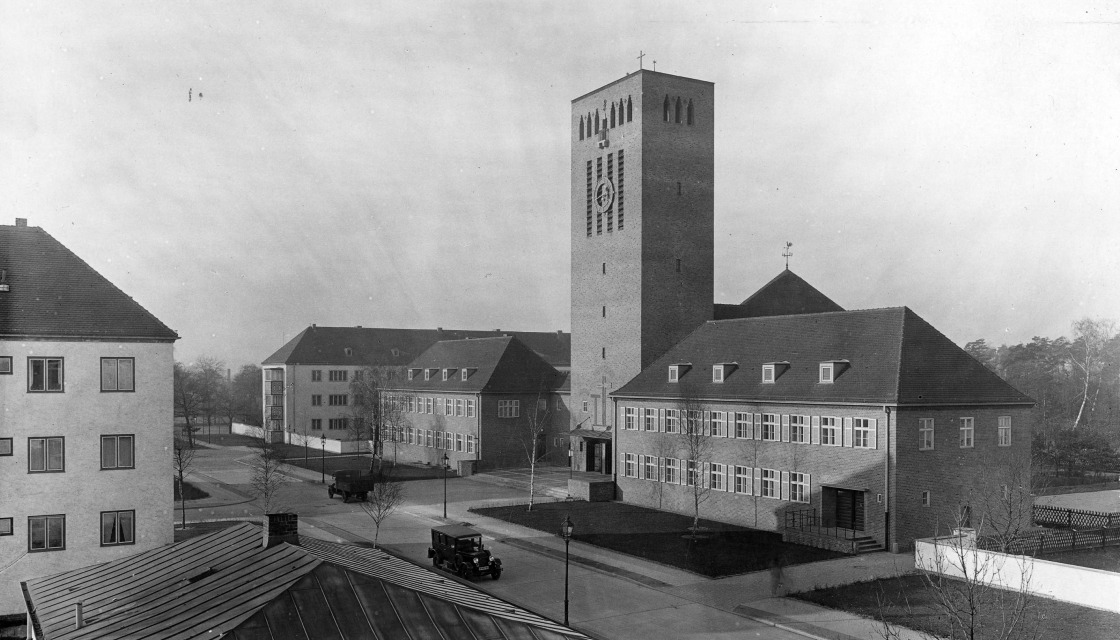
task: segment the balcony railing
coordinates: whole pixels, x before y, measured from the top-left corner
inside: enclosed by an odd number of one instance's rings
[[[841,539],[851,540],[860,537],[860,533],[855,530],[833,526],[823,526],[820,514],[811,508],[806,510],[788,511],[784,513],[784,528],[797,530],[801,532]]]

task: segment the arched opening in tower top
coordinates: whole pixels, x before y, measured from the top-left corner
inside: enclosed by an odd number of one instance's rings
[[[612,101],[610,111],[610,127],[613,128],[616,126],[616,115],[615,106]]]
[[[694,113],[692,100],[690,99],[687,105],[687,125],[694,125]]]
[[[584,120],[582,116],[580,116],[579,127],[579,139],[582,140],[585,138],[584,127]]]
[[[600,119],[598,110],[596,108],[595,115],[594,133],[599,133],[599,127]]]
[[[666,95],[663,105],[663,118],[664,122],[669,122],[670,118],[670,100],[668,95]]]
[[[674,120],[677,124],[681,123],[682,102],[680,97],[677,97],[675,104],[675,115]]]
[[[632,100],[629,96],[626,101],[626,116],[627,122],[632,121]]]

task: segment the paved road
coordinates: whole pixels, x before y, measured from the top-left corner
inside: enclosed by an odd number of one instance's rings
[[[771,597],[769,576],[753,574],[714,581],[666,566],[645,562],[579,543],[570,544],[570,626],[598,638],[646,640],[657,638],[767,638],[789,640],[825,635],[814,623],[828,623],[833,638],[875,637],[864,620],[803,605],[788,599]],[[564,580],[564,545],[558,537],[467,512],[473,506],[525,502],[526,491],[457,478],[447,480],[448,520],[442,519],[444,482],[440,479],[406,482],[406,504],[383,524],[377,542],[403,556],[426,564],[430,527],[449,522],[469,522],[483,532],[487,543],[507,568],[498,582],[485,577],[474,584],[481,590],[553,619],[563,620]],[[294,472],[306,479],[290,482],[280,493],[280,502],[300,515],[300,533],[333,541],[373,541],[374,525],[357,503],[343,504],[340,499],[329,499],[316,474]],[[248,497],[248,467],[238,460],[249,455],[248,450],[233,447],[199,451],[193,482],[211,493],[211,498],[188,503],[187,520],[258,516],[261,512]],[[812,569],[788,572],[786,580],[791,586],[829,583],[829,574],[842,582],[908,568],[887,566],[901,557],[879,554],[877,559],[866,556],[813,565]]]

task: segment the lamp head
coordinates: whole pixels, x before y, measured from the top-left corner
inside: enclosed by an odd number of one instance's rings
[[[566,540],[570,539],[572,535],[574,529],[574,525],[571,520],[569,515],[566,515],[564,519],[561,523],[561,537]]]

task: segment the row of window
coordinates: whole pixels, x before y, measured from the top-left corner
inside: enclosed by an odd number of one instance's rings
[[[625,477],[686,486],[695,486],[699,481],[705,489],[804,503],[810,503],[811,474],[804,473],[710,462],[699,464],[693,460],[628,453],[622,453],[622,472]]]
[[[697,434],[706,436],[793,443],[875,449],[877,445],[877,418],[848,418],[787,414],[710,411],[625,407],[623,411],[623,429],[674,434]]]
[[[332,418],[328,419],[328,430],[347,430],[349,427],[349,417],[341,417],[339,418]],[[322,430],[322,419],[319,419],[311,419],[311,430],[317,431]]]
[[[27,392],[47,392],[60,393],[65,391],[64,368],[64,357],[27,357]],[[102,392],[135,392],[134,367],[134,358],[115,358],[101,358],[101,383],[100,388]],[[0,375],[11,375],[13,371],[12,356],[0,356]]]
[[[349,406],[349,398],[348,394],[329,394],[328,397],[329,406]],[[322,395],[318,394],[313,394],[311,397],[311,406],[322,406]]]
[[[347,382],[349,379],[349,370],[328,370],[328,380],[331,382]],[[311,381],[318,382],[322,381],[323,370],[311,370]],[[362,376],[362,370],[354,371],[354,378],[359,381]],[[277,371],[282,376],[282,370],[277,369],[275,370],[266,370],[266,380],[270,380],[267,374],[272,371]],[[278,377],[277,380],[282,381],[282,377]]]
[[[425,381],[430,381],[435,375],[441,375],[441,380],[446,381],[454,379],[457,371],[461,381],[466,381],[478,369],[474,367],[463,367],[461,368],[411,368],[407,370],[407,379],[411,381],[417,376],[422,374]]]
[[[629,96],[624,100],[620,99],[618,103],[611,102],[609,116],[605,114],[601,116],[598,109],[594,110],[594,115],[590,112],[584,118],[581,114],[579,124],[579,139],[581,140],[600,132],[600,125],[604,129],[615,127],[632,121],[632,100]]]
[[[65,436],[55,437],[31,437],[27,438],[28,462],[28,473],[65,472]],[[101,435],[101,470],[130,469],[135,468],[134,453],[134,434]],[[13,438],[0,438],[0,456],[10,456],[14,455]]]
[[[474,398],[457,398],[402,396],[386,396],[386,402],[392,407],[402,412],[413,413],[465,417],[475,417],[476,404]]]
[[[430,447],[443,450],[461,452],[472,454],[477,453],[477,440],[474,435],[435,430],[406,427],[397,427],[393,428],[386,428],[382,433],[382,441]]]
[[[834,360],[819,363],[818,371],[819,375],[818,381],[822,384],[831,384],[850,366],[850,362],[846,360]],[[774,362],[762,364],[761,383],[772,384],[790,367],[790,362]],[[738,363],[732,362],[717,363],[712,366],[712,375],[711,382],[716,383],[722,383],[739,367]],[[689,363],[679,363],[668,366],[668,382],[677,383],[693,367]]]
[[[66,546],[66,515],[39,515],[28,517],[28,552],[39,552],[64,550]],[[101,530],[101,546],[134,545],[135,525],[135,510],[100,512]],[[0,518],[0,536],[13,535],[13,518]]]
[[[958,442],[960,448],[973,448],[975,443],[975,417],[960,417],[958,428]],[[919,450],[934,450],[935,422],[933,418],[919,418]],[[997,445],[1001,447],[1007,447],[1011,446],[1012,433],[1010,416],[999,416],[997,420]]]

